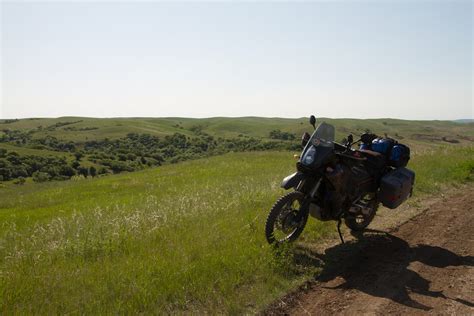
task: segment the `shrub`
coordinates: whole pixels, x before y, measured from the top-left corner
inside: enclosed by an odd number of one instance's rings
[[[79,175],[83,175],[85,177],[89,176],[88,175],[88,169],[85,167],[78,167],[77,170]]]
[[[24,177],[20,177],[16,179],[12,182],[15,184],[18,185],[23,185],[26,181]]]
[[[45,182],[50,180],[50,176],[49,174],[44,172],[37,171],[33,173],[32,178],[33,176],[33,181],[38,182]]]
[[[80,152],[75,152],[74,155],[77,161],[80,161],[83,156],[84,155]]]
[[[102,167],[100,169],[99,167],[98,173],[99,175],[103,175],[109,173],[107,169],[108,168]]]
[[[73,167],[66,165],[62,165],[64,166],[61,166],[59,171],[60,175],[68,177],[74,176],[76,173],[76,172]]]
[[[269,137],[273,139],[290,140],[294,140],[295,138],[296,137],[292,134],[287,132],[283,132],[277,129],[278,130],[272,130],[269,135]]]
[[[90,176],[95,177],[97,175],[97,171],[95,167],[93,166],[92,165],[89,169],[89,174]]]

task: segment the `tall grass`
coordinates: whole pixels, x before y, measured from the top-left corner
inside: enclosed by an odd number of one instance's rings
[[[278,188],[279,179],[293,169],[290,154],[267,153],[254,155],[236,154],[161,168],[151,171],[76,183],[48,185],[29,192],[21,197],[25,203],[13,207],[18,216],[4,220],[0,251],[1,263],[1,311],[39,313],[157,311],[239,311],[259,307],[266,299],[261,293],[280,291],[295,283],[296,279],[288,276],[278,263],[263,238],[262,226],[269,206],[281,193]],[[29,218],[35,209],[42,215],[35,218],[41,224],[34,224]],[[73,198],[72,208],[67,208],[67,201],[71,194],[80,198]],[[110,189],[115,193],[103,198]]]
[[[408,166],[416,171],[415,188],[415,196],[430,193],[434,193],[439,192],[444,186],[455,186],[461,183],[474,180],[474,147],[464,147],[460,148],[452,147],[446,147],[438,149],[427,150],[413,157]]]
[[[315,272],[315,267],[294,267],[285,255],[277,254],[266,243],[263,236],[263,226],[269,208],[283,191],[279,187],[280,179],[294,170],[294,162],[288,153],[265,153],[232,154],[140,172],[84,181],[37,184],[28,184],[17,190],[3,189],[0,193],[0,313],[104,313],[155,312],[170,313],[183,312],[238,313],[255,311]],[[417,173],[417,194],[424,194],[440,188],[444,184],[470,180],[474,164],[474,148],[444,149],[414,157],[411,166]],[[333,230],[334,225],[311,221],[302,238],[313,242]]]

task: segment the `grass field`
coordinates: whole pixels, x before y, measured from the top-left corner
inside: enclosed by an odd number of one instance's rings
[[[255,312],[317,271],[311,266],[293,266],[290,252],[276,253],[267,245],[263,235],[263,226],[269,208],[283,192],[279,187],[280,180],[294,170],[294,161],[288,152],[256,152],[252,153],[234,153],[131,173],[92,179],[35,184],[28,183],[20,187],[8,186],[0,190],[0,310],[1,314],[114,313],[166,313],[187,312],[232,313]],[[417,172],[415,197],[440,191],[442,187],[474,180],[474,147],[445,146],[416,149],[409,166]],[[334,233],[334,224],[311,220],[302,237],[305,242],[315,242],[322,236]]]
[[[56,151],[39,149],[35,149],[17,146],[11,144],[5,143],[0,143],[0,148],[2,148],[10,152],[13,151],[17,152],[20,155],[29,155],[42,156],[46,156],[65,157],[70,159],[74,158],[72,154],[67,152],[60,152]]]

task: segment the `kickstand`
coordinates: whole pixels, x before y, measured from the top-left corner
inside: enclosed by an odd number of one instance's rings
[[[340,217],[338,220],[337,228],[339,235],[340,239],[343,245],[345,243],[340,229],[341,224],[342,222]]]

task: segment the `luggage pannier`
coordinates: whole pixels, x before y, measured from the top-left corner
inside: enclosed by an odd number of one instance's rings
[[[378,198],[383,205],[388,208],[393,209],[397,208],[400,205],[411,195],[414,183],[415,177],[415,173],[407,168],[402,167],[394,170],[382,177],[380,185],[380,189],[378,193]]]

